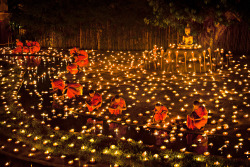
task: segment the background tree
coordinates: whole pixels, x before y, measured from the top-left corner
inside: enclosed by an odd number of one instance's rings
[[[250,6],[247,0],[184,0],[148,0],[149,4],[153,10],[153,17],[149,17],[145,19],[146,24],[151,24],[155,26],[165,27],[170,25],[176,27],[184,33],[184,28],[187,24],[191,25],[194,35],[201,34],[200,38],[205,41],[205,45],[209,45],[211,48],[213,43],[216,43],[227,27],[231,24],[237,21],[241,21],[246,23],[246,24],[250,25],[249,14],[249,8]]]

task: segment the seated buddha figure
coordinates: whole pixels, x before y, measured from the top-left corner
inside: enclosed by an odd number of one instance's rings
[[[184,45],[192,45],[193,43],[193,36],[190,35],[191,28],[190,30],[190,28],[188,24],[187,27],[185,29],[185,34],[187,35],[183,36],[183,41]]]

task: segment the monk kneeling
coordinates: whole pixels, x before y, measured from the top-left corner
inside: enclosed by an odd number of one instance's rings
[[[126,105],[125,100],[118,95],[117,95],[111,99],[111,103],[109,108],[109,112],[112,114],[119,115],[117,114],[122,114],[122,111],[125,110],[126,110]]]
[[[78,66],[74,63],[67,65],[67,71],[71,73],[72,74],[77,74],[78,72]]]
[[[67,80],[66,82],[66,86],[63,92],[64,95],[64,93],[67,89],[67,94],[68,98],[76,98],[74,97],[78,96],[82,95],[82,91],[83,87],[81,84],[75,83],[69,83]]]
[[[208,113],[205,107],[204,106],[200,106],[200,103],[198,101],[194,101],[194,111],[189,115],[187,115],[187,126],[188,128],[193,130],[196,129],[200,129],[206,125],[208,118]]]
[[[86,101],[86,105],[88,109],[90,112],[96,109],[99,109],[101,107],[102,103],[102,96],[99,94],[97,92],[96,94],[94,90],[90,90],[89,95],[89,96]]]
[[[161,122],[159,121],[165,122],[165,120],[168,116],[168,109],[164,106],[159,103],[158,102],[155,106],[154,112],[154,116],[153,120],[155,120],[152,122]]]
[[[54,92],[62,92],[59,94],[61,94],[65,87],[65,85],[64,81],[60,78],[58,79],[51,79],[51,83],[53,91]]]

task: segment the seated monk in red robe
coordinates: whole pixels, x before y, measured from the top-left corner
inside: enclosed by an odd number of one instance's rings
[[[70,55],[73,56],[78,55],[79,51],[79,49],[75,47],[71,49],[70,50]]]
[[[75,83],[68,83],[68,81],[66,81],[66,85],[64,90],[63,93],[64,95],[64,93],[67,89],[67,95],[70,99],[80,95],[82,95],[82,91],[83,87],[81,84]]]
[[[32,54],[35,53],[36,53],[40,51],[40,44],[38,42],[34,41],[32,44],[32,48],[31,51],[32,49]]]
[[[23,53],[29,53],[30,51],[31,43],[27,40],[26,41],[25,40],[26,46],[23,47]]]
[[[189,115],[187,115],[187,126],[188,128],[193,130],[196,129],[200,129],[206,125],[208,118],[208,113],[205,107],[199,105],[201,104],[197,101],[194,101],[194,111]]]
[[[22,53],[23,49],[23,43],[18,39],[16,39],[16,47],[13,51],[14,54]]]
[[[75,57],[75,61],[80,68],[83,67],[87,66],[89,62],[88,59],[88,53],[83,50],[80,50],[79,53],[79,55]]]
[[[32,45],[32,41],[30,41],[26,40],[26,45],[27,47],[31,47]]]
[[[119,115],[117,114],[122,114],[122,111],[125,110],[126,110],[126,105],[125,100],[118,95],[117,95],[111,99],[111,103],[109,108],[109,112],[112,114]]]
[[[60,90],[62,93],[63,89],[64,91],[65,85],[64,81],[60,78],[58,79],[51,79],[51,84],[54,92],[55,91]]]
[[[67,71],[71,73],[72,74],[77,74],[78,72],[78,66],[74,63],[67,65]]]
[[[96,94],[94,90],[90,90],[89,95],[89,96],[86,101],[86,105],[88,109],[90,112],[96,109],[99,109],[101,107],[102,103],[102,96],[99,94],[97,92]]]
[[[164,106],[159,103],[158,102],[155,106],[154,112],[154,116],[153,118],[154,122],[161,122],[159,121],[165,122],[165,119],[169,116],[167,115],[168,113],[168,109]]]

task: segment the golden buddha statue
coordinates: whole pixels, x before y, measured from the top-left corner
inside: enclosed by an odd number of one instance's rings
[[[192,45],[193,43],[193,36],[190,35],[191,30],[188,24],[186,28],[185,27],[185,32],[186,36],[183,36],[183,43],[186,45]]]
[[[188,24],[187,27],[185,29],[185,34],[187,35],[183,36],[183,40],[181,44],[180,44],[177,46],[181,49],[192,49],[193,47],[193,36],[190,35],[191,30],[189,26]]]

